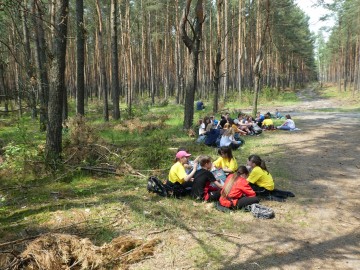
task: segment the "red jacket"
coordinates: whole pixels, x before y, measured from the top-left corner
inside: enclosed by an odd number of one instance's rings
[[[251,187],[246,179],[239,176],[235,181],[234,184],[231,189],[229,194],[228,194],[227,198],[225,198],[221,196],[219,200],[220,204],[225,207],[229,208],[236,205],[239,198],[243,196],[250,197],[254,197],[257,195],[256,194]],[[230,179],[234,176],[232,174],[228,176],[226,180],[223,188],[225,188]]]

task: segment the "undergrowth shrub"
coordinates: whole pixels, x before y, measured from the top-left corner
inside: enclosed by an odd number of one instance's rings
[[[167,135],[160,131],[156,131],[151,135],[146,137],[145,144],[141,148],[141,163],[147,167],[147,168],[158,169],[166,167],[167,164],[169,164],[169,160],[173,160],[173,153],[168,148],[169,139]]]

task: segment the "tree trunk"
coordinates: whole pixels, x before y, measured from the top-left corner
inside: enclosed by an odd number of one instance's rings
[[[229,70],[228,59],[228,42],[229,38],[228,19],[228,0],[223,0],[224,4],[224,14],[223,18],[224,24],[224,70],[223,91],[223,98],[225,102],[227,94],[228,89],[229,79],[229,75],[228,68]]]
[[[256,60],[253,68],[254,78],[254,87],[253,106],[252,115],[255,116],[257,112],[257,107],[258,99],[260,91],[260,81],[262,68],[263,56],[264,52],[263,52],[265,44],[265,40],[266,32],[269,27],[270,7],[270,0],[267,0],[266,3],[267,7],[266,8],[266,19],[265,24],[262,28],[260,27],[261,23],[259,22],[257,23],[258,27],[258,31],[262,30],[261,33],[257,34],[257,38],[261,39],[257,43],[259,47],[259,50],[257,51]],[[257,20],[261,20],[261,16],[259,11]],[[258,1],[258,5],[260,5],[260,1]],[[260,6],[258,6],[258,10],[260,10]]]
[[[182,18],[180,23],[181,35],[182,39],[184,43],[188,49],[190,54],[192,54],[190,70],[192,75],[192,79],[186,88],[185,104],[184,111],[184,129],[190,129],[193,123],[194,109],[194,102],[195,92],[197,88],[198,70],[199,58],[200,46],[202,34],[202,25],[204,21],[203,6],[203,0],[198,0],[196,6],[195,10],[194,35],[193,39],[190,39],[186,31],[186,24],[189,20],[188,21],[188,16],[192,0],[187,0],[185,8],[184,7]]]
[[[119,98],[120,92],[119,81],[119,77],[118,54],[118,48],[117,44],[118,40],[117,29],[117,15],[118,9],[117,0],[111,0],[111,53],[112,73],[111,71],[112,77],[112,90],[113,112],[113,119],[118,120],[120,117]]]
[[[220,77],[221,57],[221,46],[222,42],[221,40],[222,36],[221,29],[222,31],[221,23],[222,19],[221,21],[222,8],[223,0],[217,0],[217,43],[214,62],[213,86],[214,94],[213,107],[213,111],[215,114],[218,110],[219,94],[220,83],[221,75]]]
[[[43,14],[40,5],[39,0],[33,0],[33,21],[35,33],[35,51],[36,61],[38,72],[38,76],[39,99],[40,107],[39,111],[40,119],[39,123],[40,127],[40,131],[45,131],[46,129],[48,118],[48,112],[49,86],[49,81],[46,52],[46,46],[42,15]]]
[[[65,70],[66,52],[67,30],[68,11],[69,5],[69,0],[57,0],[59,8],[56,18],[56,24],[57,30],[54,39],[55,39],[53,57],[51,64],[50,75],[50,85],[48,115],[49,119],[47,128],[46,145],[46,156],[48,161],[60,158],[60,156],[62,149],[62,115],[63,97],[65,89]]]
[[[107,79],[106,75],[105,58],[103,40],[102,33],[103,35],[102,24],[102,18],[99,0],[96,0],[96,7],[98,19],[98,41],[100,72],[101,89],[103,94],[103,103],[104,101],[103,110],[103,117],[105,122],[109,121],[108,102],[108,98]]]
[[[77,61],[76,59],[77,64],[76,69],[77,67],[76,75],[77,73],[76,82],[77,86],[76,95],[76,108],[77,114],[85,115],[84,102],[85,81],[84,80],[84,62],[85,52],[84,21],[83,14],[84,16],[84,9],[83,0],[76,0],[76,24],[77,44],[76,42],[77,48]]]

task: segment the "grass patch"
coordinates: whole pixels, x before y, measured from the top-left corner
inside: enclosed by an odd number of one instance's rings
[[[249,218],[249,214],[244,212],[228,213],[218,212],[212,204],[198,203],[188,198],[181,199],[163,198],[146,192],[146,178],[140,178],[125,174],[121,177],[77,170],[75,164],[72,173],[60,178],[61,171],[42,174],[33,164],[34,156],[41,156],[40,146],[45,144],[45,134],[37,131],[37,124],[28,117],[18,122],[9,123],[1,128],[0,133],[4,145],[22,146],[25,152],[35,148],[38,152],[33,156],[13,152],[12,163],[20,167],[26,163],[31,165],[39,174],[18,171],[5,167],[0,173],[0,194],[5,200],[0,203],[0,237],[6,240],[16,238],[30,228],[35,228],[37,232],[45,232],[71,224],[76,227],[67,228],[68,232],[89,237],[96,243],[108,242],[116,236],[134,231],[144,235],[150,231],[173,228],[190,232],[195,229],[200,230],[225,231],[236,235],[249,233],[254,225],[243,221]],[[138,123],[129,118],[105,123],[97,117],[102,109],[100,103],[89,104],[86,123],[99,139],[98,143],[102,143],[113,146],[120,158],[117,162],[125,161],[135,169],[146,175],[156,174],[162,179],[166,179],[177,148],[184,147],[195,157],[200,154],[209,155],[215,160],[218,156],[216,149],[195,143],[195,139],[189,137],[182,127],[183,115],[183,106],[175,105],[136,107],[134,111]],[[247,144],[233,153],[239,164],[245,164],[249,154],[258,154],[269,161],[268,167],[280,185],[286,184],[288,176],[281,165],[272,161],[281,159],[281,153],[276,153],[275,149],[280,143],[274,132],[265,132],[260,136],[249,136],[245,138]],[[223,239],[216,240],[220,247],[206,244],[207,236],[197,232],[199,246],[190,246],[188,256],[196,256],[195,265],[200,268],[216,268],[220,266],[219,262],[232,244]],[[273,96],[262,96],[260,101],[269,103],[267,99],[274,98],[271,104],[289,103],[297,102],[295,93],[286,92]],[[156,123],[164,124],[159,128],[139,129],[135,128],[131,131],[121,128],[130,124]],[[208,105],[204,111],[195,111],[194,121],[212,113]],[[63,135],[65,143],[71,145],[73,126],[68,133]],[[239,104],[233,102],[225,105],[231,110],[236,109]],[[81,162],[94,162],[94,158],[87,156]],[[65,160],[75,152],[71,147],[72,151],[66,152]],[[281,124],[284,120],[275,120],[275,125]],[[235,118],[237,113],[233,111],[231,116]]]

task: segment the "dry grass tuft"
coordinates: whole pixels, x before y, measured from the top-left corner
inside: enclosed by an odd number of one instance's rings
[[[67,269],[82,270],[95,270],[116,269],[115,267],[126,269],[128,265],[138,262],[154,254],[155,248],[160,241],[156,239],[145,242],[141,240],[132,238],[128,236],[122,236],[114,239],[111,243],[105,244],[101,247],[93,245],[89,239],[65,234],[48,234],[38,238],[30,243],[24,252],[19,255],[3,255],[0,258],[0,265],[1,269],[9,270],[26,269],[38,270],[42,269],[63,270]]]
[[[165,121],[170,118],[169,117],[168,115],[161,115],[160,117],[149,120],[141,120],[140,118],[136,118],[129,120],[123,122],[125,123],[114,126],[114,129],[120,131],[128,131],[132,133],[136,132],[141,134],[142,133],[146,131],[150,131],[158,129],[163,129],[167,127],[165,123]]]

